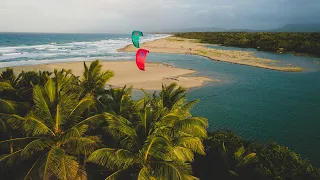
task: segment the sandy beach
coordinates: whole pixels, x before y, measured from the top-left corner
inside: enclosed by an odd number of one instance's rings
[[[141,71],[136,67],[136,63],[133,61],[101,61],[103,71],[104,70],[112,70],[116,75],[107,83],[116,87],[123,87],[124,85],[131,86],[131,84],[134,88],[138,89],[142,88],[146,90],[158,90],[162,88],[162,84],[168,84],[174,82],[183,87],[188,88],[197,87],[202,85],[208,81],[213,81],[212,79],[205,77],[199,77],[191,76],[195,71],[191,70],[172,67],[164,64],[156,63],[146,63],[146,71]],[[29,71],[33,70],[38,71],[52,71],[56,68],[57,69],[71,69],[73,73],[77,76],[82,76],[84,69],[83,62],[72,62],[68,63],[44,64],[30,66],[13,67],[14,73],[19,73],[22,71]],[[6,69],[4,68],[0,68],[0,72]],[[91,64],[88,61],[87,64]]]
[[[205,47],[206,44],[202,44],[195,40],[186,39],[173,37],[167,37],[169,38],[159,39],[154,41],[143,43],[140,48],[148,49],[150,52],[161,53],[190,54],[203,56],[213,60],[227,62],[237,64],[253,66],[261,68],[290,72],[300,72],[304,70],[303,68],[282,63],[280,61],[262,58],[255,57],[253,52],[240,51],[232,50],[219,50]],[[135,52],[136,48],[132,45],[130,45],[125,47],[118,50],[118,51],[129,52]]]

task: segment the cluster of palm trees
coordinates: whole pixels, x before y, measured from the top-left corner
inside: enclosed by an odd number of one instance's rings
[[[22,72],[17,78],[11,68],[0,74],[0,139],[0,167],[3,174],[16,176],[20,179],[87,179],[90,174],[86,165],[95,164],[107,172],[107,179],[173,179],[198,179],[193,176],[190,163],[194,161],[194,154],[205,154],[202,140],[207,137],[206,129],[208,125],[206,118],[192,116],[189,111],[198,101],[186,101],[186,90],[173,83],[167,86],[163,86],[161,91],[150,95],[144,91],[145,95],[141,100],[132,100],[132,87],[114,88],[115,87],[105,88],[107,82],[114,74],[110,71],[102,72],[100,63],[97,59],[91,63],[89,67],[84,63],[84,72],[82,77],[77,77],[69,70],[63,70],[51,72]]]

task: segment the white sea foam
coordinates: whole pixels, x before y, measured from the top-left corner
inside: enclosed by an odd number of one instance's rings
[[[89,42],[73,42],[69,43],[59,44],[53,42],[48,44],[25,46],[27,45],[20,46],[4,47],[0,47],[0,68],[3,67],[16,66],[33,65],[47,63],[61,62],[80,61],[97,58],[110,60],[115,59],[133,59],[133,55],[127,53],[117,52],[117,49],[121,48],[127,45],[132,44],[131,38],[111,38],[97,41]],[[143,37],[141,37],[141,43],[151,41],[169,36],[170,35],[155,34],[153,35],[146,35]]]
[[[118,57],[110,56],[106,56],[104,57],[88,57],[90,58],[85,57],[73,58],[62,59],[44,60],[32,60],[20,61],[2,62],[0,64],[0,68],[10,67],[19,66],[29,66],[42,64],[57,63],[74,62],[78,62],[89,61],[94,60],[99,58],[101,61],[108,60],[108,61],[113,60],[134,60],[132,56],[126,56]]]

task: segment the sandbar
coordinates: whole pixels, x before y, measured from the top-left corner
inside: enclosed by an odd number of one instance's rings
[[[231,63],[251,66],[268,69],[275,70],[290,72],[300,72],[305,70],[303,68],[284,63],[278,60],[274,60],[263,58],[255,57],[253,52],[233,50],[222,50],[211,48],[205,46],[209,44],[202,44],[197,40],[181,38],[173,37],[166,37],[168,38],[159,39],[141,44],[141,48],[147,49],[151,52],[160,53],[188,54],[203,56],[213,60],[226,62]],[[125,47],[117,50],[123,52],[135,52],[136,48],[132,45],[129,45]]]

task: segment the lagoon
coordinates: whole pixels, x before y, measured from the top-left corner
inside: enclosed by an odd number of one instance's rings
[[[289,147],[311,161],[315,166],[320,166],[320,144],[318,143],[320,139],[320,63],[314,64],[314,58],[297,56],[265,52],[260,52],[253,49],[241,49],[248,51],[256,51],[256,56],[285,61],[292,64],[307,68],[307,71],[295,73],[296,72],[283,72],[210,60],[203,57],[188,55],[154,54],[150,53],[148,57],[148,61],[169,63],[182,68],[190,68],[196,70],[198,75],[217,79],[221,82],[209,82],[204,87],[189,89],[188,99],[200,99],[200,101],[193,110],[193,114],[206,117],[209,121],[209,130],[226,129],[230,129],[250,140],[263,141],[263,142],[274,141],[282,145]],[[223,47],[221,48],[236,49],[240,48]]]

